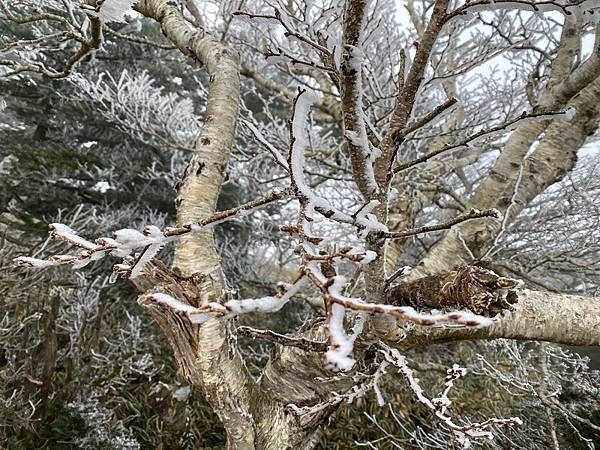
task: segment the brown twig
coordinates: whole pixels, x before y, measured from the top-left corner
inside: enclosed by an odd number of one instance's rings
[[[434,150],[418,158],[399,164],[393,169],[393,173],[396,174],[420,163],[425,162],[434,157],[443,153],[460,148],[468,148],[469,144],[493,134],[507,129],[514,126],[518,123],[524,120],[537,118],[541,120],[549,119],[553,116],[561,116],[565,114],[563,110],[559,112],[541,112],[523,113],[519,116],[502,123],[502,124],[489,128],[483,129],[471,135],[459,142],[454,144],[449,144],[436,150]]]
[[[453,226],[469,220],[484,218],[489,217],[499,219],[500,215],[499,211],[495,209],[490,209],[481,211],[476,209],[471,209],[468,213],[462,214],[447,222],[440,224],[420,227],[398,232],[380,232],[378,237],[385,239],[397,239],[415,235],[438,231],[449,229]]]
[[[301,337],[290,337],[268,330],[261,330],[246,326],[241,326],[236,329],[239,334],[250,337],[268,340],[268,341],[285,346],[290,346],[302,349],[311,352],[325,352],[327,349],[327,343],[314,341]]]

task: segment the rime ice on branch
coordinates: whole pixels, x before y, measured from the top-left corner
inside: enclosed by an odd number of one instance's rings
[[[94,14],[104,22],[106,23],[111,22],[126,22],[125,18],[125,14],[132,9],[137,0],[98,0],[95,7],[88,5],[82,5],[81,8],[91,11],[90,14]]]

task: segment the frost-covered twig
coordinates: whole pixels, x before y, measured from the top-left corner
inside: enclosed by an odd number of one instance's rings
[[[243,11],[234,11],[232,15],[240,17],[246,17],[250,19],[263,19],[270,20],[274,22],[277,22],[284,27],[285,31],[284,35],[289,38],[292,37],[308,45],[320,53],[327,55],[331,54],[330,50],[309,37],[305,34],[297,31],[292,28],[290,18],[283,9],[273,8],[274,15],[264,14],[255,14]]]
[[[597,0],[581,0],[570,3],[559,1],[539,1],[517,0],[476,0],[467,2],[447,15],[447,20],[462,15],[468,15],[474,13],[507,9],[513,9],[541,13],[545,13],[558,12],[566,16],[574,16],[598,14],[598,9],[600,9],[600,5]]]
[[[271,154],[276,162],[284,169],[289,172],[288,164],[286,158],[270,143],[268,141],[260,131],[260,130],[247,120],[241,119],[240,122],[249,129],[257,140],[263,145],[264,145]]]
[[[42,62],[37,59],[33,62],[0,58],[0,67],[4,66],[10,69],[8,72],[0,73],[0,77],[8,77],[28,72],[40,74],[51,79],[62,79],[68,77],[73,71],[79,63],[99,49],[102,43],[102,26],[100,22],[96,17],[89,21],[88,37],[84,37],[81,33],[75,31],[76,27],[66,19],[53,14],[36,14],[27,19],[24,23],[31,19],[31,21],[57,21],[66,24],[68,36],[79,44],[79,48],[73,54],[69,56],[62,69],[49,68]],[[19,22],[23,20],[11,15],[9,19]],[[22,58],[28,52],[19,52]]]
[[[388,178],[388,182],[393,176],[393,166],[395,162],[400,145],[400,142],[409,134],[423,127],[440,115],[456,104],[458,100],[453,97],[440,105],[439,105],[431,111],[422,117],[415,120],[407,125],[395,138],[395,144],[389,161]]]
[[[108,254],[123,258],[127,258],[133,255],[135,250],[142,249],[140,253],[132,259],[127,259],[121,264],[114,265],[114,272],[122,274],[126,278],[135,278],[141,274],[145,266],[156,254],[162,246],[182,235],[232,219],[262,206],[284,198],[290,194],[289,189],[272,190],[269,194],[258,199],[228,210],[218,212],[199,222],[174,228],[167,228],[163,231],[154,226],[146,226],[143,233],[132,229],[122,229],[114,232],[114,238],[103,237],[91,242],[79,236],[76,232],[65,225],[56,223],[50,225],[50,235],[56,239],[62,240],[82,250],[79,254],[65,255],[55,255],[46,260],[23,256],[13,259],[17,264],[28,267],[43,268],[52,266],[70,264],[75,270],[84,267],[91,262],[101,259]]]
[[[386,361],[382,361],[376,366],[376,370],[370,374],[356,373],[352,378],[355,383],[347,392],[340,394],[333,392],[331,398],[323,402],[317,403],[316,405],[300,407],[294,404],[288,404],[287,407],[291,412],[298,416],[313,415],[317,414],[325,409],[334,407],[342,403],[351,404],[357,399],[363,397],[372,390],[375,392],[378,402],[382,407],[385,403],[379,385],[382,376],[386,374],[389,363]]]
[[[445,386],[444,391],[439,394],[436,398],[432,399],[432,403],[439,408],[440,414],[445,414],[446,411],[451,404],[448,394],[454,386],[454,382],[459,379],[465,376],[467,372],[466,368],[459,367],[456,363],[451,368],[447,369],[447,374],[446,379],[444,384]]]
[[[223,222],[227,220],[247,214],[253,210],[279,200],[285,199],[290,196],[292,191],[289,187],[284,189],[275,189],[263,196],[257,199],[227,210],[214,213],[213,215],[194,224],[188,224],[178,227],[165,229],[164,235],[168,237],[179,236],[190,232],[199,230],[207,226]]]
[[[191,322],[195,324],[201,324],[213,318],[232,318],[238,315],[247,313],[258,312],[269,313],[279,311],[300,289],[304,285],[305,279],[304,275],[299,271],[291,283],[280,283],[278,287],[278,292],[274,295],[260,298],[240,299],[242,300],[235,299],[229,300],[224,303],[211,302],[205,305],[195,307],[182,300],[164,292],[157,292],[146,294],[140,298],[140,303],[149,304],[158,304],[168,308],[175,313],[181,313],[188,316]]]
[[[317,196],[306,180],[304,174],[305,164],[305,150],[309,145],[309,136],[306,129],[312,104],[316,101],[316,96],[305,90],[300,90],[294,104],[294,110],[290,130],[290,139],[291,145],[288,163],[292,186],[296,188],[299,196],[306,201],[306,212],[311,216],[313,209],[329,219],[344,223],[355,225],[362,235],[371,231],[387,231],[387,227],[379,222],[371,212],[379,203],[374,200],[366,204],[352,215],[343,212],[335,208],[322,198]]]
[[[396,349],[391,348],[384,344],[379,344],[380,352],[384,357],[387,362],[396,367],[406,380],[419,402],[428,408],[440,422],[442,426],[451,431],[464,448],[470,448],[472,439],[484,438],[493,439],[493,434],[485,429],[493,425],[500,426],[512,426],[521,425],[522,421],[516,417],[504,419],[500,418],[491,418],[481,422],[461,426],[455,423],[450,416],[446,415],[446,411],[450,404],[447,394],[453,385],[453,382],[464,375],[464,370],[458,367],[454,367],[449,370],[445,390],[438,398],[430,399],[426,396],[422,387],[420,386],[419,381],[414,375],[413,371],[408,365],[405,357]]]
[[[494,322],[490,319],[467,311],[458,311],[441,314],[432,314],[420,313],[413,308],[408,306],[396,306],[383,304],[367,303],[359,299],[336,297],[333,302],[353,311],[390,316],[409,321],[424,326],[429,326],[451,324],[456,324],[471,327],[478,327],[491,325]]]

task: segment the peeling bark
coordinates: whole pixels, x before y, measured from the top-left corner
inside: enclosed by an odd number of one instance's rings
[[[421,308],[455,310],[468,309],[477,314],[492,317],[511,307],[510,305],[517,302],[517,295],[513,289],[518,285],[517,281],[508,278],[500,277],[489,270],[473,266],[467,266],[458,268],[440,275],[431,275],[406,283],[402,283],[390,290],[386,303],[398,306],[409,306]]]

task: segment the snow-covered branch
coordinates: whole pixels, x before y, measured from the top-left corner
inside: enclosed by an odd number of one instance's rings
[[[441,395],[435,398],[431,399],[427,397],[417,378],[414,375],[413,371],[408,365],[406,359],[397,349],[391,348],[382,343],[379,350],[389,364],[397,368],[404,377],[418,401],[429,409],[440,423],[444,427],[451,431],[463,448],[470,448],[473,440],[484,438],[493,439],[493,434],[485,429],[493,425],[498,426],[515,426],[522,425],[521,419],[517,417],[503,419],[499,418],[491,418],[481,422],[464,425],[457,425],[450,416],[446,414],[447,410],[451,403],[447,396],[447,394],[453,385],[453,382],[464,375],[464,370],[457,367],[448,370],[448,375],[446,379],[446,389]]]

